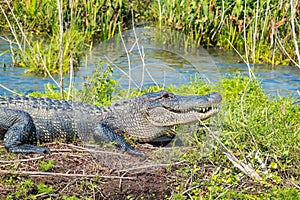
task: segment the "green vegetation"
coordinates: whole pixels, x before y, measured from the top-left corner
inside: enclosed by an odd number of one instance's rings
[[[118,86],[118,85],[117,81],[113,80],[112,77],[113,70],[109,65],[106,70],[102,70],[101,64],[94,73],[92,77],[89,77],[85,80],[87,81],[83,86],[83,88],[79,91],[77,95],[81,102],[83,102],[93,104],[100,106],[107,106],[111,104],[112,97],[113,93],[117,90]]]
[[[60,51],[59,35],[55,35],[48,37],[41,37],[39,40],[33,39],[37,36],[30,36],[29,40],[31,41],[28,45],[28,47],[20,51],[16,51],[15,58],[16,62],[15,65],[19,67],[23,67],[27,68],[27,73],[33,73],[44,76],[49,76],[49,74],[59,74],[59,49]],[[83,55],[84,43],[84,39],[83,35],[79,32],[72,30],[72,32],[67,30],[64,34],[64,60],[63,58],[64,66],[64,75],[71,71],[71,69],[75,70],[78,68],[80,60],[80,56]],[[73,59],[71,64],[70,59]]]
[[[132,18],[138,23],[145,23],[151,26],[159,27],[163,30],[171,28],[189,36],[204,47],[235,48],[242,52],[244,58],[247,62],[260,63],[299,65],[300,56],[298,48],[300,35],[298,18],[300,17],[299,6],[291,1],[282,1],[270,0],[266,1],[250,0],[245,2],[229,0],[217,1],[190,1],[186,0],[178,2],[173,0],[157,1],[130,1],[125,0],[115,1],[94,0],[80,1],[62,1],[63,21],[63,33],[60,33],[58,7],[57,2],[48,0],[44,1],[28,0],[1,3],[0,27],[6,31],[10,31],[14,38],[13,42],[17,42],[18,50],[14,50],[14,65],[28,68],[28,71],[45,76],[49,76],[48,71],[53,74],[59,74],[59,52],[60,46],[59,35],[63,34],[64,59],[64,73],[70,72],[77,69],[80,59],[94,42],[102,41],[112,37],[121,30],[129,28],[132,24]]]
[[[49,76],[49,72],[52,74],[59,74],[59,65],[60,47],[61,43],[59,39],[60,34],[59,19],[57,1],[49,1],[23,0],[21,1],[14,1],[11,3],[3,3],[0,5],[2,9],[0,24],[1,27],[10,31],[17,45],[17,50],[12,50],[14,65],[28,68],[28,72],[34,73],[45,76]],[[77,69],[80,59],[84,52],[88,50],[88,46],[93,40],[102,41],[113,36],[118,31],[119,27],[123,28],[123,21],[129,17],[130,10],[125,0],[121,1],[96,1],[92,0],[83,2],[79,1],[63,1],[62,9],[63,11],[63,43],[64,55],[63,59],[64,67],[64,74],[69,73]],[[20,42],[25,39],[25,44]]]
[[[300,61],[298,49],[300,35],[299,24],[299,5],[292,5],[292,1],[277,1],[273,0],[261,1],[206,1],[176,1],[172,0],[156,1],[131,1],[123,0],[115,1],[95,0],[77,1],[63,1],[63,33],[60,32],[57,1],[21,0],[23,1],[3,1],[1,5],[0,30],[9,31],[17,48],[11,49],[15,65],[28,68],[28,72],[46,76],[60,73],[60,47],[64,49],[63,62],[65,75],[69,74],[78,67],[81,58],[93,43],[105,40],[113,36],[121,30],[128,28],[132,25],[132,17],[136,22],[159,27],[163,30],[171,28],[189,36],[204,47],[235,48],[241,51],[246,62],[296,65]],[[292,105],[293,99],[288,97],[270,98],[265,95],[259,82],[239,75],[229,77],[225,77],[214,86],[208,85],[197,76],[191,79],[191,83],[179,87],[169,86],[166,90],[179,94],[202,94],[212,91],[219,91],[223,97],[221,117],[222,121],[222,128],[217,142],[206,157],[200,156],[198,151],[206,143],[202,139],[210,134],[208,130],[194,132],[195,142],[199,149],[189,151],[180,158],[185,164],[169,168],[178,176],[177,183],[167,183],[173,193],[165,198],[178,199],[300,199],[299,181],[300,177],[300,104]],[[115,100],[133,97],[149,92],[161,90],[159,86],[145,88],[141,91],[137,89],[123,90],[118,88],[118,84],[112,77],[113,70],[109,65],[106,69],[99,69],[87,82],[80,91],[73,91],[81,101],[98,105],[109,105]],[[1,176],[0,186],[10,186],[14,192],[5,199],[37,199],[42,194],[57,194],[55,186],[33,181],[27,177],[18,177],[14,175]],[[254,179],[233,164],[226,149],[241,162],[250,167],[260,178]],[[81,181],[77,190],[83,194],[93,193],[102,185],[97,182]],[[61,98],[59,93],[53,85],[47,85],[45,94],[34,92],[30,96]],[[55,159],[38,161],[39,169],[44,172],[55,171]],[[62,193],[58,193],[64,199],[80,199],[73,195]],[[17,159],[17,155],[1,150],[1,155],[6,153],[6,158]],[[9,170],[19,170],[19,164],[13,164]],[[128,194],[128,199],[134,198],[134,194]],[[61,33],[63,37],[63,44],[59,41]]]
[[[41,193],[39,194],[43,193],[50,194],[56,192],[54,191],[52,186],[48,186],[43,183],[41,183],[37,185],[37,189],[38,193]]]
[[[55,164],[55,160],[51,159],[47,161],[40,161],[40,170],[44,172],[48,172],[53,170]]]
[[[33,197],[35,196],[30,194],[34,186],[34,182],[30,179],[28,179],[18,180],[18,178],[13,176],[7,176],[9,177],[4,177],[1,179],[6,181],[4,182],[9,185],[15,186],[19,190],[16,190],[16,192],[7,196],[6,197],[7,200],[20,199],[23,197],[27,197],[27,199],[36,199]]]
[[[52,98],[61,99],[61,98],[58,88],[51,84],[47,84],[43,87],[45,87],[45,91],[44,93],[38,92],[33,92],[28,95],[28,96],[35,97],[45,97]]]
[[[300,106],[292,107],[293,100],[289,98],[284,98],[273,100],[268,99],[259,84],[255,81],[251,81],[247,78],[239,76],[223,80],[219,83],[224,88],[223,92],[224,104],[223,111],[225,112],[222,131],[220,135],[220,140],[226,147],[230,149],[239,160],[250,165],[262,176],[262,180],[255,183],[258,186],[251,188],[252,183],[242,186],[245,174],[235,168],[222,151],[222,147],[218,145],[218,150],[212,152],[205,160],[198,157],[197,151],[189,152],[184,158],[191,164],[184,168],[178,170],[178,174],[185,174],[188,178],[192,174],[194,180],[191,186],[196,188],[187,192],[179,187],[179,194],[189,194],[195,197],[201,193],[205,199],[214,199],[218,198],[225,199],[268,199],[272,197],[279,199],[283,197],[292,199],[296,199],[300,197],[300,192],[293,188],[286,188],[281,186],[294,181],[299,184],[300,173],[299,162],[300,164],[299,154],[300,150],[299,145],[300,140],[299,133],[300,127],[299,123],[300,113]],[[209,165],[213,162],[214,172],[212,176],[203,178],[201,171],[205,164]],[[262,187],[269,192],[261,192]],[[250,187],[245,191],[246,186]]]
[[[157,21],[163,27],[171,27],[190,36],[199,44],[208,47],[231,48],[231,45],[243,52],[246,59],[253,63],[294,64],[282,50],[281,43],[293,60],[298,60],[295,50],[295,45],[299,45],[300,32],[298,28],[295,32],[297,37],[293,36],[292,24],[292,16],[296,19],[300,17],[299,8],[299,4],[291,8],[291,1],[278,1],[274,0],[262,1],[255,0],[241,1],[235,1],[231,0],[223,1],[198,0],[194,1],[185,0],[178,2],[170,0],[156,2],[160,2],[160,4],[151,6],[154,8],[148,12],[147,18]],[[300,25],[298,21],[295,25]]]

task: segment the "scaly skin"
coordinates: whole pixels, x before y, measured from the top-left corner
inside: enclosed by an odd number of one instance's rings
[[[170,93],[166,91],[161,91],[146,94],[136,98],[116,103],[108,107],[99,107],[92,105],[77,102],[43,98],[11,97],[4,98],[0,97],[0,139],[4,139],[4,145],[8,151],[19,153],[50,153],[50,150],[41,146],[35,146],[37,142],[50,142],[56,139],[62,139],[69,142],[76,138],[85,141],[91,138],[99,138],[110,142],[114,142],[124,151],[135,154],[141,154],[141,151],[133,149],[123,138],[124,134],[131,136],[142,142],[150,142],[166,134],[173,126],[191,123],[206,119],[216,114],[219,110],[218,105],[223,97],[218,93],[213,93],[202,96],[181,96]]]

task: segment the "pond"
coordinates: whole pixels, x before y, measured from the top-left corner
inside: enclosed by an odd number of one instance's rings
[[[165,30],[161,31],[151,28],[138,28],[126,31],[94,47],[90,53],[82,60],[81,66],[72,79],[75,88],[80,89],[85,77],[91,75],[97,66],[110,64],[114,69],[113,78],[119,81],[119,83],[123,88],[134,87],[140,88],[150,85],[160,85],[164,86],[185,84],[189,82],[196,74],[208,82],[213,84],[222,77],[238,73],[248,75],[248,69],[246,64],[242,64],[238,62],[237,54],[231,51],[227,51],[212,49],[205,50],[204,48],[196,47],[196,44],[187,37],[177,32]],[[296,67],[283,66],[253,65],[255,75],[261,82],[266,93],[271,96],[289,96],[298,97],[297,90],[300,90],[300,69]],[[44,85],[48,83],[54,84],[52,80],[48,78],[43,78],[24,73],[25,69],[14,67],[10,67],[12,61],[9,52],[9,45],[5,40],[0,40],[0,84],[10,89],[19,93],[27,94],[34,91],[44,91]],[[0,95],[13,95],[8,91],[0,86]],[[66,76],[64,80],[66,87],[69,83],[70,78]],[[53,77],[58,81],[59,77]]]

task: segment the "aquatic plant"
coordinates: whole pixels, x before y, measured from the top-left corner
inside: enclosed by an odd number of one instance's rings
[[[77,69],[80,58],[83,54],[84,50],[88,49],[88,43],[92,43],[92,40],[103,40],[113,36],[122,23],[128,11],[125,4],[121,1],[113,1],[109,3],[106,1],[88,1],[84,2],[78,1],[64,1],[62,5],[57,6],[55,1],[33,1],[7,2],[0,5],[4,21],[0,22],[4,24],[3,26],[9,28],[13,37],[12,43],[16,43],[15,47],[11,53],[14,57],[14,65],[28,68],[27,72],[33,73],[45,76],[49,76],[59,74],[61,70],[65,75],[68,71],[72,75],[72,71]],[[62,6],[63,14],[62,12],[63,21],[59,24],[59,15],[57,14]],[[60,60],[60,50],[62,46],[64,50],[62,62]],[[60,64],[63,62],[64,67],[60,70]],[[60,39],[59,35],[63,35],[63,39]]]

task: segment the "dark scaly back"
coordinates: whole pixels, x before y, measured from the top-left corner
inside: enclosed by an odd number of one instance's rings
[[[37,135],[41,142],[46,142],[53,141],[54,138],[61,138],[65,140],[70,141],[76,138],[82,139],[90,137],[93,131],[94,124],[100,121],[106,115],[107,111],[105,108],[78,102],[69,101],[44,98],[20,97],[0,97],[0,107],[4,107],[12,109],[21,110],[29,113],[33,120],[37,130]]]

